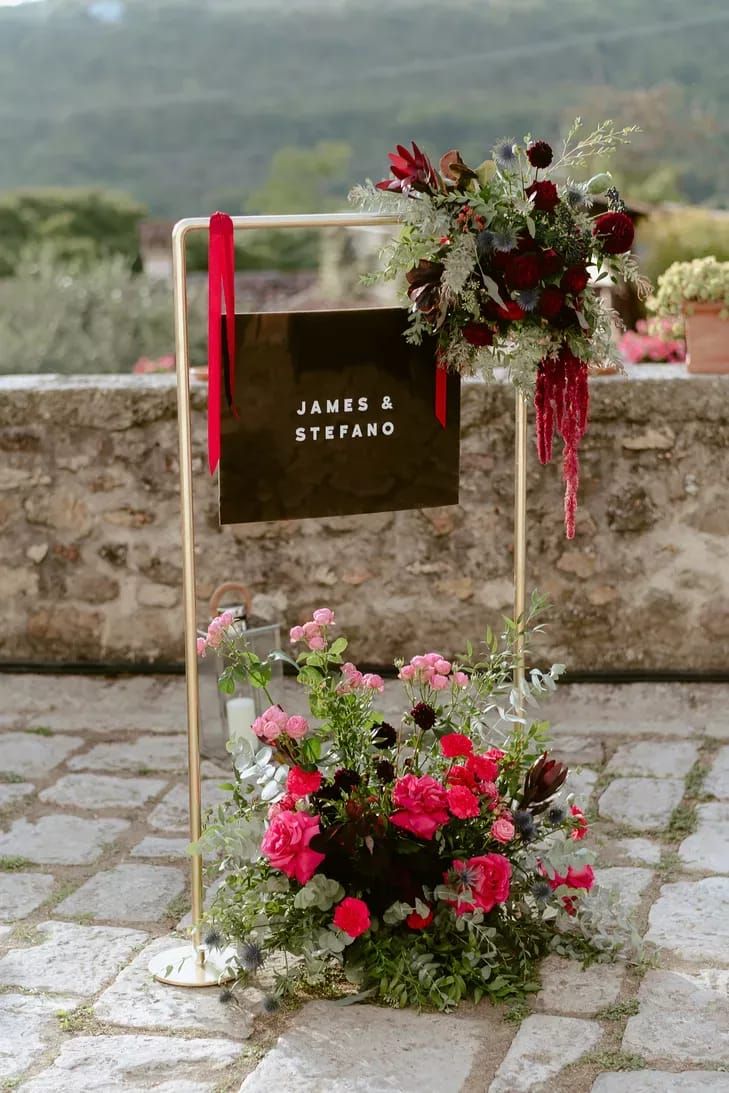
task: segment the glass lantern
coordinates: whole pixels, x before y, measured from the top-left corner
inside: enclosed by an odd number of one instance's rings
[[[231,758],[227,741],[233,741],[235,752],[244,741],[253,752],[259,744],[251,729],[254,720],[272,703],[281,703],[283,698],[283,664],[280,658],[269,659],[272,675],[267,687],[268,695],[263,689],[254,687],[249,682],[237,683],[233,694],[225,694],[218,688],[218,679],[229,662],[222,651],[209,648],[199,662],[199,682],[201,733],[201,754],[206,758],[218,760]],[[280,624],[266,622],[251,615],[251,597],[246,587],[235,582],[226,582],[213,593],[210,605],[210,619],[225,611],[232,613],[234,620],[227,632],[228,639],[233,633],[235,642],[247,648],[263,661],[280,649]],[[239,602],[223,606],[223,597],[234,593]]]

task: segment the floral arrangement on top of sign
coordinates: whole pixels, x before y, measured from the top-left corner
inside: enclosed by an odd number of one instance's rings
[[[521,390],[535,394],[538,456],[543,463],[550,461],[555,428],[564,442],[565,518],[568,539],[573,537],[579,472],[578,447],[587,425],[588,405],[587,365],[622,368],[611,330],[617,318],[595,287],[608,276],[633,282],[642,297],[651,289],[630,253],[635,227],[608,173],[598,174],[583,182],[570,177],[629,139],[635,128],[616,130],[612,122],[604,122],[591,135],[580,137],[580,119],[576,119],[557,157],[546,142],[526,136],[522,145],[510,139],[497,143],[490,158],[475,169],[466,165],[457,149],[444,153],[437,169],[413,141],[412,151],[400,145],[390,156],[392,178],[352,189],[350,200],[367,211],[396,214],[405,224],[385,253],[385,267],[373,279],[406,278],[411,323],[407,337],[418,343],[426,333],[437,334],[439,364],[464,374],[480,373],[492,379],[495,364],[506,365],[512,380]],[[592,196],[605,193],[609,208],[596,216],[591,215]]]
[[[246,984],[270,957],[277,968],[275,997],[301,985],[330,984],[333,972],[387,1004],[451,1008],[464,998],[516,999],[537,988],[535,961],[548,951],[606,960],[630,935],[630,927],[608,895],[594,891],[593,854],[584,846],[589,824],[565,787],[569,769],[546,750],[546,724],[519,713],[522,703],[532,708],[538,695],[552,691],[563,666],[531,671],[519,694],[512,685],[516,628],[511,622],[500,641],[489,633],[480,653],[470,647],[456,663],[432,651],[397,663],[407,709],[398,728],[386,722],[376,709],[384,680],[345,661],[346,638],[333,636],[334,614],[324,607],[290,635],[306,649],[294,663],[314,721],[272,704],[252,726],[260,744],[254,749],[241,738],[230,742],[236,779],[227,785],[230,794],[204,832],[201,848],[216,855],[222,880],[209,915],[208,945],[236,944],[235,971]],[[219,685],[228,693],[243,679],[265,688],[270,669],[228,632],[223,619],[210,639],[228,661]],[[534,597],[528,619],[531,630],[542,603]]]

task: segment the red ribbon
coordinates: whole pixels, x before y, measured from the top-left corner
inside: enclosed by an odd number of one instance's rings
[[[216,212],[210,218],[208,260],[208,456],[210,473],[213,474],[219,463],[221,450],[221,393],[224,382],[227,404],[234,409],[235,361],[236,348],[235,339],[234,232],[232,219],[226,213]],[[227,359],[227,369],[223,369],[221,325],[223,295],[225,300]]]
[[[441,358],[440,351],[437,351],[436,356],[435,389],[435,416],[442,427],[445,428],[447,419],[447,369]]]

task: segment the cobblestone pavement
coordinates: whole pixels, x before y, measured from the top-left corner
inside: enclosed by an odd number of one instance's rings
[[[181,678],[102,678],[3,675],[0,686],[0,1088],[32,1093],[84,1093],[99,1090],[232,1093],[459,1093],[624,1093],[729,1090],[729,687],[717,685],[574,686],[562,688],[545,713],[555,722],[556,750],[575,766],[578,795],[592,814],[600,855],[599,882],[615,887],[635,910],[637,925],[661,951],[655,967],[600,966],[587,969],[554,957],[544,963],[541,989],[525,1014],[506,1013],[483,1003],[450,1016],[313,1002],[297,1011],[265,1019],[255,1006],[221,1005],[217,990],[195,991],[158,985],[146,973],[149,956],[163,948],[187,910],[184,690]],[[209,760],[204,763],[205,797],[214,802],[222,770]]]

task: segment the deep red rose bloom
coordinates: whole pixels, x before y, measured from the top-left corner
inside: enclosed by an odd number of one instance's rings
[[[474,322],[470,322],[463,327],[462,332],[464,338],[469,344],[482,347],[491,345],[493,341],[493,332],[491,328],[485,324]]]
[[[414,912],[408,915],[405,920],[407,926],[412,929],[417,930],[421,930],[427,928],[433,920],[433,913],[432,909],[429,909],[427,916],[424,917]]]
[[[574,295],[578,295],[584,291],[588,283],[589,277],[587,269],[582,266],[572,266],[566,270],[561,279],[560,286],[564,292]]]
[[[553,211],[559,202],[559,195],[556,185],[550,181],[546,180],[532,183],[525,191],[528,196],[533,196],[533,206],[535,210],[546,212],[548,213]]]
[[[496,762],[492,759],[482,755],[472,755],[467,760],[466,766],[479,782],[483,782],[490,783],[494,782],[498,774],[498,767]]]
[[[296,798],[300,798],[315,793],[320,788],[322,780],[322,776],[318,771],[310,772],[304,770],[298,767],[294,767],[289,770],[287,778],[286,787],[289,793]]]
[[[600,244],[605,254],[616,255],[630,251],[634,238],[634,225],[629,216],[623,212],[607,212],[597,217],[593,224],[593,235]]]
[[[366,932],[370,925],[370,914],[368,906],[364,901],[354,897],[345,897],[336,907],[333,918],[333,923],[350,937],[355,938]]]
[[[544,250],[538,254],[538,258],[541,278],[549,278],[555,275],[563,266],[563,258],[552,248]]]
[[[443,755],[449,758],[470,755],[473,751],[473,744],[470,738],[463,734],[454,732],[446,734],[440,739],[440,748]]]
[[[549,320],[554,319],[561,312],[564,302],[564,295],[562,291],[555,286],[546,286],[541,293],[538,304],[538,311],[541,316]]]
[[[549,166],[553,158],[553,152],[551,146],[544,141],[535,141],[526,147],[526,155],[531,165],[536,168],[545,168]]]
[[[538,284],[540,276],[540,267],[536,254],[532,253],[510,254],[504,270],[505,279],[510,289],[515,290],[524,290],[534,288]]]

